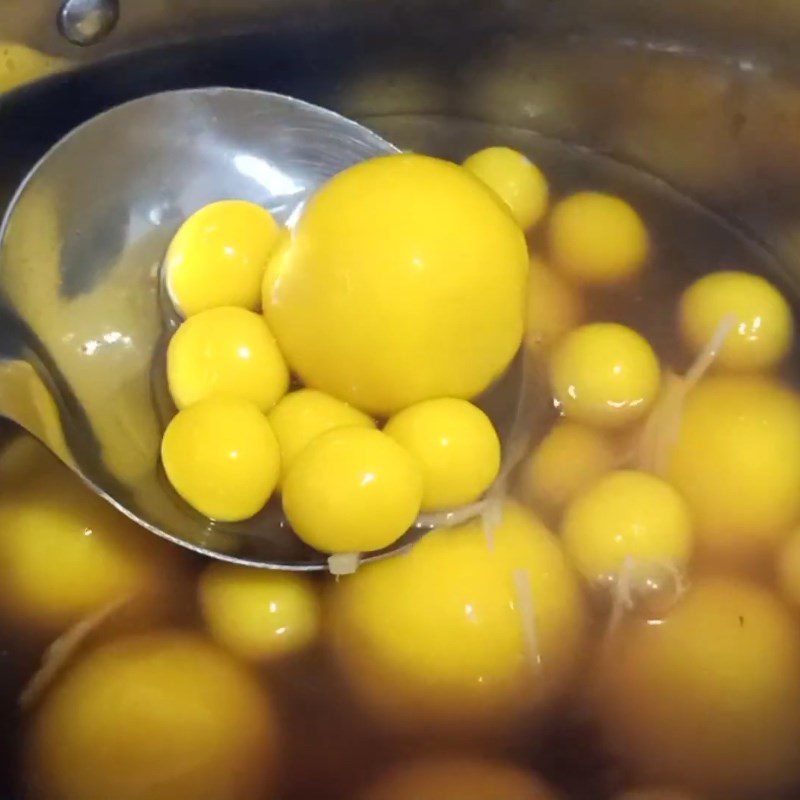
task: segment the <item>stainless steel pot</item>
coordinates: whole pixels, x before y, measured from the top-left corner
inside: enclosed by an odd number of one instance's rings
[[[0,180],[4,194],[33,160],[66,129],[107,106],[153,90],[216,83],[267,88],[294,94],[362,119],[407,112],[430,112],[508,123],[583,144],[636,164],[664,178],[736,222],[774,249],[790,269],[797,257],[800,209],[795,200],[800,179],[800,91],[797,56],[791,45],[800,33],[800,6],[780,0],[736,1],[578,0],[432,0],[291,0],[120,0],[121,14],[115,29],[93,47],[77,48],[58,34],[57,19],[61,4],[55,0],[10,0],[0,6],[0,28],[4,38],[20,40],[87,65],[6,97],[0,108]]]
[[[112,32],[92,47],[78,48],[58,34],[58,0],[5,0],[0,6],[0,36],[76,60],[78,67],[7,94],[0,101],[0,208],[38,156],[69,129],[110,106],[158,90],[214,84],[264,88],[297,96],[363,120],[381,131],[381,121],[400,114],[453,115],[525,128],[599,150],[664,178],[730,220],[772,250],[784,268],[783,280],[800,288],[800,62],[795,45],[800,35],[800,4],[785,0],[536,0],[120,0],[121,17]],[[0,730],[0,752],[13,741],[13,728]],[[0,794],[7,794],[3,771],[0,763]]]

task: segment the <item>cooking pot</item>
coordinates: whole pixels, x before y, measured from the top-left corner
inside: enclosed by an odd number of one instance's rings
[[[425,125],[405,128],[397,122],[409,117],[436,120],[443,116],[527,130],[598,151],[663,178],[772,251],[785,272],[782,283],[800,288],[800,69],[795,43],[800,35],[800,5],[782,0],[675,0],[667,4],[653,0],[260,0],[120,0],[120,17],[110,32],[85,48],[71,43],[58,32],[59,3],[52,0],[6,0],[0,7],[1,36],[72,60],[74,68],[17,89],[0,99],[0,205],[4,206],[18,183],[40,156],[68,130],[107,108],[155,91],[206,85],[226,85],[266,89],[291,95],[337,110],[391,136],[400,147],[426,149]],[[8,792],[2,774],[10,759],[0,759],[0,796]],[[0,753],[14,732],[0,728]],[[0,677],[0,709],[12,698],[5,698]]]

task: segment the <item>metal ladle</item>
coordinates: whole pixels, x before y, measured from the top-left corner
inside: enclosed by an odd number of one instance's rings
[[[22,357],[0,362],[0,413],[38,437],[100,495],[149,530],[182,545],[215,557],[267,567],[302,570],[324,568],[326,557],[306,547],[287,529],[277,502],[251,521],[237,524],[216,523],[197,514],[176,495],[163,476],[159,461],[160,436],[170,411],[158,367],[172,320],[165,314],[159,267],[168,243],[181,222],[204,204],[227,198],[242,198],[265,206],[284,223],[321,183],[343,169],[366,158],[398,152],[395,147],[369,130],[330,111],[285,96],[243,89],[211,88],[160,93],[121,105],[81,125],[56,144],[29,173],[9,206],[0,235],[0,335]]]

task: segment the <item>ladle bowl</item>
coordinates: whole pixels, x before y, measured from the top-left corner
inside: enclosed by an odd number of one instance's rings
[[[201,88],[155,94],[117,106],[76,128],[50,149],[26,177],[9,206],[0,235],[0,326],[7,350],[23,357],[0,362],[0,412],[39,438],[99,494],[150,531],[209,556],[265,567],[303,570],[324,568],[326,557],[306,547],[287,529],[277,502],[245,523],[223,524],[205,519],[187,506],[167,484],[159,462],[160,437],[170,409],[159,371],[165,340],[176,321],[161,288],[160,264],[170,239],[183,220],[206,203],[231,198],[250,200],[269,209],[281,223],[289,223],[308,196],[328,178],[358,161],[399,151],[372,131],[333,112],[282,95],[245,89]]]

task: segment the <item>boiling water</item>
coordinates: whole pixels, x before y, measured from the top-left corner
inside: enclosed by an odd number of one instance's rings
[[[491,735],[466,737],[467,742],[436,734],[398,735],[364,714],[347,689],[322,641],[309,652],[260,671],[278,705],[285,746],[281,756],[282,800],[343,800],[354,797],[366,781],[379,774],[384,766],[415,754],[441,751],[500,756],[537,770],[568,798],[610,798],[626,784],[626,772],[605,753],[590,714],[579,699],[580,688],[553,712],[544,725],[515,724]],[[487,145],[509,145],[526,153],[547,175],[554,199],[577,190],[590,189],[618,194],[639,210],[649,229],[653,244],[651,267],[634,287],[588,294],[588,319],[616,321],[634,327],[652,343],[665,367],[683,373],[690,359],[677,340],[675,306],[680,292],[695,276],[718,269],[736,269],[768,274],[785,292],[779,269],[768,253],[727,224],[657,180],[604,157],[520,130],[443,117],[406,115],[368,118],[363,121],[401,147],[457,160]],[[25,794],[25,779],[18,767],[18,747],[26,722],[17,701],[24,684],[37,667],[44,642],[11,619],[0,624],[0,700],[1,795],[21,799]],[[186,584],[173,588],[173,598],[157,624],[201,629],[202,625],[194,599],[194,580],[205,563],[188,556]],[[556,416],[548,397],[540,397],[543,413],[531,416],[526,432],[533,443],[542,437]],[[546,255],[540,231],[530,237],[531,252]],[[107,637],[102,627],[85,643],[88,648]],[[135,629],[148,628],[147,620],[130,619],[125,623]],[[598,609],[598,630],[606,623]],[[800,787],[800,767],[797,763],[797,782]]]

